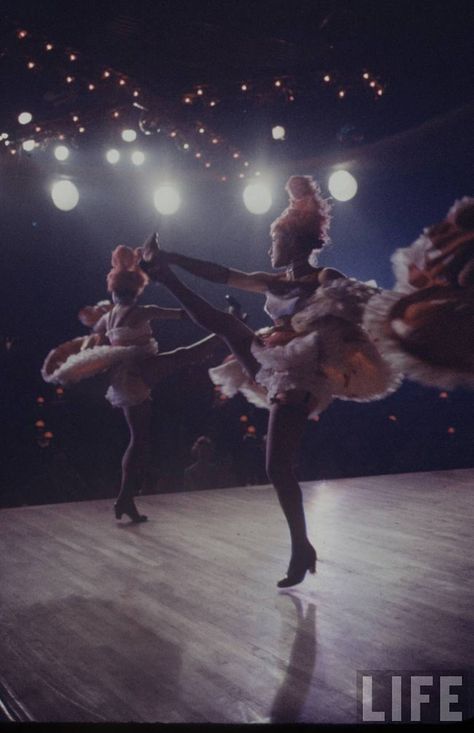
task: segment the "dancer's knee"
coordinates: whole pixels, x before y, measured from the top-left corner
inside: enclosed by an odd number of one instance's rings
[[[274,485],[277,490],[286,486],[295,481],[295,476],[292,464],[285,456],[279,455],[272,455],[267,458],[266,466],[266,470],[269,481]]]

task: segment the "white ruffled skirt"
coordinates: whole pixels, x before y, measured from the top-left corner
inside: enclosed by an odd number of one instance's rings
[[[322,413],[334,398],[364,402],[382,398],[399,387],[400,377],[382,356],[365,331],[358,325],[334,316],[319,317],[320,306],[312,306],[317,318],[310,319],[311,304],[305,309],[306,323],[312,322],[311,331],[289,333],[287,343],[275,343],[270,336],[276,329],[264,329],[256,333],[251,351],[261,366],[253,382],[236,359],[229,359],[219,366],[209,370],[211,379],[227,397],[231,397],[239,391],[254,405],[267,408],[279,394],[293,390],[303,391],[311,394],[309,417]]]
[[[80,350],[87,337],[82,337],[62,344],[48,354],[41,371],[43,378],[46,382],[67,386],[110,370],[110,384],[105,397],[115,407],[124,407],[138,405],[150,398],[151,390],[141,376],[140,362],[144,359],[158,354],[158,345],[155,339],[151,339],[144,345],[118,346],[103,345]]]

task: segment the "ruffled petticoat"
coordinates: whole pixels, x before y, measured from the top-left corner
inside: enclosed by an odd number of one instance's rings
[[[436,286],[415,287],[410,277],[412,271],[424,272],[432,260],[440,255],[442,251],[434,246],[427,229],[408,247],[397,249],[391,259],[396,282],[393,290],[377,294],[368,303],[364,311],[363,326],[367,330],[396,370],[403,372],[405,376],[424,385],[450,390],[459,387],[474,389],[474,296],[473,287],[454,287],[448,283]],[[457,241],[472,239],[472,224],[463,229],[454,226],[458,217],[474,209],[474,199],[466,197],[454,203],[443,224],[445,251]],[[450,233],[449,224],[453,227]]]
[[[121,407],[137,405],[150,398],[151,390],[142,378],[139,363],[145,358],[158,355],[158,345],[155,339],[150,339],[145,345],[117,346],[101,345],[89,349],[79,350],[84,339],[76,339],[54,349],[48,356],[43,366],[42,375],[45,381],[66,386],[76,383],[111,369],[111,378],[110,385],[105,396],[108,401],[115,407]],[[55,363],[56,354],[66,356],[65,360],[52,371],[48,368],[48,364]],[[74,348],[76,352],[65,355]],[[68,349],[66,348],[68,344],[72,346]]]
[[[208,371],[211,379],[225,395],[231,397],[239,391],[254,405],[268,408],[278,394],[292,390],[307,391],[312,395],[309,417],[317,415],[329,405],[334,397],[347,400],[368,401],[382,398],[399,387],[400,377],[383,357],[366,332],[359,325],[366,302],[379,290],[371,286],[349,279],[341,279],[319,289],[307,300],[304,308],[292,317],[291,323],[292,331],[278,331],[278,327],[257,331],[251,351],[261,366],[253,382],[234,358]]]
[[[371,335],[393,367],[403,373],[406,377],[424,385],[450,390],[460,387],[474,390],[474,303],[460,301],[454,308],[451,300],[443,298],[443,289],[439,287],[439,297],[428,302],[431,312],[430,316],[438,334],[431,342],[435,346],[434,355],[430,357],[430,332],[426,328],[418,328],[404,320],[393,316],[392,309],[400,304],[406,294],[395,291],[387,291],[371,299],[364,314],[364,326]],[[450,361],[449,365],[441,363],[436,357],[443,328],[445,332],[444,340],[446,356]],[[449,346],[452,336],[463,351],[462,357],[456,365],[456,351]],[[443,312],[449,308],[448,318],[443,318]],[[423,345],[423,357],[416,354]],[[466,354],[470,349],[471,357],[466,359]]]

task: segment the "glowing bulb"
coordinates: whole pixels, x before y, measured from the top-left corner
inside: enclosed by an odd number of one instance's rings
[[[71,83],[74,81],[74,77],[71,76],[67,76],[66,78],[66,82],[70,84]]]
[[[27,35],[27,31],[23,30],[20,30],[17,35],[19,39],[24,39]]]
[[[184,101],[185,104],[191,104],[192,102],[191,98],[188,96],[186,97],[185,97],[183,101]]]
[[[234,159],[238,159],[240,156],[241,155],[237,152],[235,152],[234,154],[233,152],[233,157]]]
[[[356,179],[347,171],[343,170],[338,170],[331,174],[328,183],[329,190],[332,196],[339,201],[348,201],[354,197],[358,188]]]
[[[45,46],[46,51],[49,51],[53,50],[54,47],[53,44],[49,43],[48,42]]]
[[[145,154],[141,151],[134,151],[131,155],[131,159],[132,163],[136,166],[138,166],[142,165],[145,161]]]
[[[119,81],[119,85],[122,86],[126,85],[126,80],[122,78]]]
[[[88,86],[89,91],[91,91],[95,90],[95,85],[92,83],[91,82]]]
[[[107,70],[105,70],[102,75],[104,79],[106,79],[110,77],[111,75],[109,71]]]
[[[21,125],[25,125],[30,123],[32,121],[33,117],[31,113],[29,112],[21,112],[18,117],[18,121]]]
[[[241,90],[243,91],[247,91],[248,89],[248,88],[247,84],[242,84],[241,86]]]
[[[209,105],[211,107],[217,106],[216,105],[216,101],[212,100]]]
[[[201,134],[205,133],[205,129],[204,127],[200,127],[198,131]]]
[[[266,185],[262,183],[254,183],[247,185],[243,192],[243,198],[246,208],[253,214],[258,215],[265,214],[270,208],[272,204],[272,199],[270,191]]]
[[[74,122],[78,122],[79,121],[79,117],[77,115],[73,115],[72,119]]]
[[[170,134],[171,139],[172,138],[175,138],[177,134],[176,131],[172,131]]]
[[[181,199],[178,191],[172,186],[167,184],[161,186],[155,191],[153,201],[154,201],[154,205],[158,212],[164,215],[173,215],[179,208],[181,203]]]
[[[338,93],[339,98],[344,98],[345,96],[345,92],[344,90],[340,90]]]
[[[183,149],[186,150],[188,150],[190,146],[189,145],[188,143],[184,143],[183,145]]]
[[[135,90],[133,91],[133,95],[136,99],[138,97],[140,93],[139,90]]]
[[[383,91],[380,87],[377,92],[378,96],[382,96],[383,95]]]
[[[377,85],[376,84],[375,80],[371,80],[369,85],[371,85],[369,86],[373,88]]]
[[[81,133],[81,134],[85,132],[85,127],[82,126],[78,128],[79,133]]]
[[[135,130],[131,129],[124,129],[121,134],[122,139],[126,142],[133,142],[137,139],[137,134]]]
[[[33,61],[29,61],[27,65],[28,69],[31,69],[35,68],[35,63]]]
[[[64,161],[69,157],[70,153],[69,148],[63,145],[60,145],[55,148],[54,152],[55,158],[59,161]]]
[[[213,138],[212,141],[213,144],[218,144],[219,141],[218,138]]]
[[[272,136],[274,140],[284,140],[285,138],[286,132],[284,127],[279,125],[272,127]]]
[[[22,144],[22,148],[27,152],[31,152],[36,146],[36,142],[32,139],[31,139],[24,141]]]
[[[275,87],[279,88],[280,86],[281,88],[282,84],[281,80],[276,80],[274,83]]]
[[[72,61],[78,60],[77,59],[77,57],[75,53],[71,53],[69,56],[69,60]]]
[[[211,163],[209,162],[205,162],[205,166],[206,168],[210,168],[211,167]]]
[[[111,164],[114,165],[118,163],[120,159],[120,152],[115,149],[111,149],[107,151],[106,156],[107,161]]]
[[[196,158],[199,159],[203,156],[202,155],[200,152],[197,152],[195,155]]]
[[[120,116],[120,112],[116,111],[113,112],[113,117],[116,118],[118,118]]]
[[[369,78],[369,73],[365,72],[363,74],[363,79],[368,80]]]
[[[59,209],[63,211],[69,211],[75,208],[79,200],[79,193],[77,187],[71,181],[65,180],[54,182],[51,190],[51,194],[54,205]]]
[[[327,83],[329,83],[331,80],[331,78],[329,74],[326,74],[323,78],[323,80]]]
[[[200,87],[198,90],[197,88],[197,95],[201,96],[203,95],[203,91]]]

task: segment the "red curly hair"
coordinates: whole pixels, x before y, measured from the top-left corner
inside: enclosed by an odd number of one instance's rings
[[[308,249],[319,250],[329,242],[329,231],[331,206],[328,200],[324,199],[318,184],[311,176],[292,176],[286,183],[285,189],[289,195],[289,205],[271,225],[270,230],[271,235],[278,230],[300,239],[308,243]]]
[[[107,276],[107,287],[109,292],[114,292],[120,296],[125,294],[137,297],[142,292],[149,281],[148,276],[139,268],[138,263],[141,257],[141,250],[138,248],[134,250],[124,245],[118,245],[112,253],[111,261],[112,267]]]

